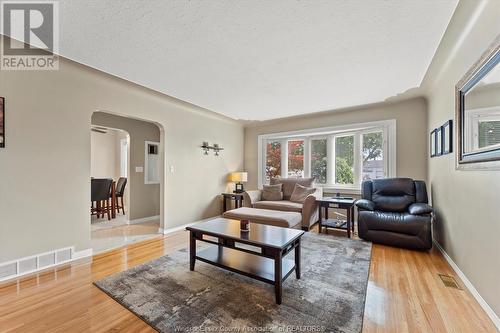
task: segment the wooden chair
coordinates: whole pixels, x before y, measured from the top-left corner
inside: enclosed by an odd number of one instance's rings
[[[116,190],[115,194],[116,198],[116,207],[117,213],[120,213],[120,207],[122,210],[122,212],[125,216],[124,205],[124,195],[127,182],[127,178],[121,177],[118,181],[116,186]]]
[[[110,197],[111,190],[113,179],[100,179],[92,178],[91,181],[91,215],[95,215],[99,218],[100,217],[104,217],[105,212],[108,216],[108,220],[111,220],[111,216],[110,214],[111,210]],[[95,207],[93,206],[95,202]]]

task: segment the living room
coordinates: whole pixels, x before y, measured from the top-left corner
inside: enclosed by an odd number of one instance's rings
[[[10,12],[9,20],[2,19],[0,87],[0,331],[236,331],[413,332],[498,332],[500,328],[499,241],[500,225],[495,207],[500,188],[498,107],[500,103],[497,85],[499,68],[500,0],[389,1],[247,2],[222,0],[210,2],[182,1],[176,2],[42,1],[31,9],[28,2],[1,2],[3,16]],[[92,251],[91,229],[99,222],[91,218],[91,130],[96,112],[155,124],[159,130],[158,146],[151,151],[159,157],[158,204],[155,210],[163,235],[98,254]],[[145,160],[129,163],[129,176],[144,182]],[[35,26],[45,27],[36,17],[51,21],[52,43]],[[18,17],[20,11],[33,11],[31,26]],[[37,69],[27,65],[35,57]],[[16,19],[24,23],[16,30]]]

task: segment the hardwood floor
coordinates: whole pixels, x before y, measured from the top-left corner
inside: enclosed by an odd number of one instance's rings
[[[154,330],[137,317],[92,285],[93,281],[148,261],[188,245],[188,233],[181,231],[165,236],[161,236],[106,253],[94,256],[93,261],[56,269],[0,286],[0,332],[154,332]],[[376,245],[374,245],[367,294],[363,332],[497,332],[493,324],[469,292],[445,287],[437,274],[448,274],[458,278],[438,251],[434,249],[428,253],[417,252]]]

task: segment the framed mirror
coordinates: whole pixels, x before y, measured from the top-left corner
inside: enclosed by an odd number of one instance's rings
[[[500,36],[498,36],[493,45],[469,71],[456,86],[457,145],[457,168],[464,166],[480,163],[485,169],[495,161],[500,161]],[[494,163],[497,168],[499,163]]]

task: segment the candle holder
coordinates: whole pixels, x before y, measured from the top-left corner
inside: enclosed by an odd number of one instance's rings
[[[250,221],[245,219],[244,220],[240,220],[240,230],[243,232],[249,232],[250,230]]]

